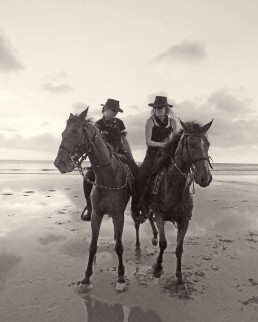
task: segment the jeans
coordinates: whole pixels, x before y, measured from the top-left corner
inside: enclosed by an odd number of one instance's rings
[[[140,200],[142,197],[144,200],[145,192],[146,192],[145,187],[148,181],[150,173],[153,167],[158,150],[158,148],[154,148],[148,147],[145,158],[144,158],[143,162],[140,167],[138,175],[136,179],[136,189],[137,201],[133,202],[135,208],[135,205],[137,208],[137,204]]]

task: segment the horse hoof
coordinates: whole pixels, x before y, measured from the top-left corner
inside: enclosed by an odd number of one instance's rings
[[[158,265],[156,262],[153,267],[153,274],[154,278],[160,278],[161,274],[162,276],[163,269],[162,265]]]
[[[157,246],[158,244],[158,239],[153,237],[152,240],[152,244],[153,246]]]
[[[180,285],[184,285],[185,284],[182,278],[178,278],[177,280],[177,284]]]
[[[120,293],[125,291],[127,287],[126,283],[125,282],[121,283],[117,282],[116,285],[116,289],[115,287],[116,291]]]
[[[184,283],[181,272],[180,272],[176,274],[177,280],[177,284],[180,285],[184,284]]]
[[[90,283],[88,284],[80,283],[79,288],[79,290],[77,290],[81,293],[85,293],[89,292],[92,288],[92,284]]]
[[[177,289],[180,291],[188,291],[187,285],[184,283],[180,284],[178,284]]]
[[[159,279],[161,277],[162,273],[162,271],[155,271],[154,269],[153,273],[153,277],[156,279]]]
[[[137,246],[135,249],[136,256],[137,254],[138,256],[141,252],[141,248]]]

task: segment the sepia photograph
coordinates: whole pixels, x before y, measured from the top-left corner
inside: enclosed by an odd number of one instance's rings
[[[0,322],[254,322],[258,321],[258,39],[258,0],[0,0],[0,294]]]

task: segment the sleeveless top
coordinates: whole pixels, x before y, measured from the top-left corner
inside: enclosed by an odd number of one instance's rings
[[[152,120],[154,125],[152,129],[152,133],[151,140],[155,142],[164,142],[173,132],[173,128],[171,122],[171,118],[168,118],[168,123],[167,125],[163,124],[160,127],[154,117],[151,117]],[[146,152],[146,156],[150,157],[154,160],[156,154],[159,149],[159,147],[148,147]]]
[[[165,126],[159,126],[153,117],[152,119],[154,126],[152,129],[152,133],[151,140],[155,142],[163,142],[172,134],[173,130],[171,123],[171,118],[168,119],[168,124]]]

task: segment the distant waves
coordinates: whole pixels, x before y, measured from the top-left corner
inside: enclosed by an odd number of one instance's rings
[[[0,160],[0,174],[58,174],[60,173],[57,168],[55,168],[53,161],[35,160]],[[258,164],[250,164],[216,163],[212,163],[213,169],[210,171],[215,175],[258,175]],[[82,166],[87,168],[91,164],[87,161],[83,162]],[[78,174],[78,170],[76,168],[71,174]]]

